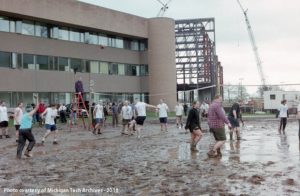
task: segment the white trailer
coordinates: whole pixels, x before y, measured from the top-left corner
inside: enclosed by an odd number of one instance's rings
[[[264,109],[270,110],[277,109],[278,109],[280,105],[282,100],[287,100],[288,107],[291,108],[296,108],[300,101],[299,99],[300,97],[300,92],[298,91],[265,91],[264,94]]]

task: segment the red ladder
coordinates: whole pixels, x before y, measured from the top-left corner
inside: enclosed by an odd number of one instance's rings
[[[70,115],[70,131],[76,122],[77,124],[77,129],[79,126],[79,118],[81,118],[84,129],[88,128],[87,127],[84,119],[84,115],[87,115],[87,116],[89,120],[89,111],[88,111],[86,106],[85,101],[84,101],[81,93],[74,93],[72,99],[72,101],[70,109],[71,114]],[[74,118],[74,111],[76,111],[76,115]],[[85,110],[85,114],[84,114],[83,110]],[[72,121],[75,120],[75,123]]]

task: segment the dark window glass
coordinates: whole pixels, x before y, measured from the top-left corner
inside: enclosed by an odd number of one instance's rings
[[[61,27],[60,29],[59,27],[58,34],[58,39],[65,40],[69,40],[69,31],[67,27]]]
[[[82,60],[80,59],[70,59],[70,63],[71,67],[70,65],[72,71],[74,72],[74,71],[78,72],[82,72],[83,70]]]
[[[69,71],[70,69],[68,61],[68,58],[59,57],[59,71]]]
[[[49,70],[49,57],[47,56],[37,55],[36,58],[36,69],[39,70]]]
[[[35,69],[34,59],[34,55],[30,54],[24,54],[23,57],[23,68],[26,69]]]
[[[44,37],[47,38],[48,36],[48,28],[46,24],[37,22],[35,24],[35,35],[40,37]]]
[[[7,52],[0,52],[0,67],[11,67],[11,53]]]
[[[51,57],[53,56],[49,57],[49,68],[50,66],[49,70],[52,70],[57,71],[58,69],[58,57]]]
[[[34,23],[35,22],[31,21],[24,20],[22,23],[22,34],[29,35],[35,35],[34,30]]]
[[[138,75],[137,72],[137,66],[133,65],[131,65],[132,72],[132,76],[137,76]]]
[[[9,31],[9,19],[6,17],[1,17],[0,15],[0,31],[10,32]]]
[[[124,48],[127,49],[131,49],[131,40],[127,39],[122,40],[124,41]]]
[[[137,40],[133,40],[132,42],[131,40],[131,50],[133,50],[138,51],[139,49],[139,42]]]
[[[125,75],[132,76],[132,66],[128,64],[126,66],[125,64],[126,73],[127,74]]]
[[[276,99],[276,95],[272,94],[271,93],[270,98],[271,100],[275,100]]]
[[[110,63],[109,66],[109,74],[112,75],[117,75],[118,73],[118,64],[114,63]]]

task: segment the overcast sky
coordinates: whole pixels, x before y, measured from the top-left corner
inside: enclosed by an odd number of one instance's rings
[[[300,19],[299,15],[300,1],[294,0],[240,0],[244,7],[248,9],[248,15],[255,37],[267,82],[269,84],[277,84],[300,83],[300,74],[299,70],[300,60]],[[242,84],[261,84],[256,63],[249,38],[243,14],[236,0],[173,0],[164,16],[179,19],[214,17],[216,21],[216,45],[217,53],[224,69],[224,83],[238,84],[242,78]],[[148,18],[156,16],[161,7],[157,0],[80,0],[82,1],[95,4],[104,7]],[[165,3],[168,0],[160,0]]]

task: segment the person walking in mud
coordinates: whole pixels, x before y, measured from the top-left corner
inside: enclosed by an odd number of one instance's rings
[[[96,124],[93,131],[93,134],[96,134],[97,129],[98,130],[98,134],[102,134],[101,131],[101,127],[103,126],[104,118],[104,114],[103,110],[102,101],[98,101],[100,102],[94,107],[93,114],[95,120],[95,124]]]
[[[11,138],[9,134],[8,136],[8,117],[6,103],[4,101],[0,101],[0,130],[2,131],[2,135],[0,135],[0,139],[4,138],[3,137],[7,138]]]
[[[208,123],[210,130],[211,134],[212,132],[216,141],[216,142],[212,150],[211,150],[207,153],[210,158],[219,157],[217,156],[222,156],[221,152],[221,148],[224,144],[226,140],[225,130],[224,123],[228,125],[229,128],[231,128],[231,125],[228,119],[226,118],[224,110],[222,106],[222,98],[219,94],[214,97],[214,100],[210,106],[208,112]]]
[[[198,110],[200,106],[198,101],[194,101],[192,105],[192,109],[190,109],[186,123],[185,129],[188,130],[190,130],[191,134],[191,142],[190,147],[191,151],[197,152],[198,151],[196,147],[198,142],[199,142],[202,137],[202,133],[200,123]]]
[[[136,127],[137,133],[137,138],[140,138],[141,136],[141,131],[143,128],[144,122],[146,118],[146,107],[155,109],[159,109],[157,107],[140,101],[139,99],[135,99],[135,106],[137,115],[136,119],[136,123],[137,129]]]
[[[27,139],[29,142],[29,143],[26,150],[24,154],[26,157],[30,157],[32,156],[30,153],[32,150],[35,144],[35,139],[32,133],[32,128],[33,116],[37,111],[39,106],[39,102],[37,97],[35,95],[34,97],[36,100],[35,108],[33,110],[29,110],[29,108],[26,108],[26,112],[22,117],[20,121],[19,138],[17,150],[17,158],[20,159],[21,159],[23,150],[25,146]]]
[[[161,131],[167,131],[167,123],[168,113],[169,109],[166,103],[165,104],[163,99],[160,99],[160,104],[157,105],[157,110],[159,117],[159,119],[161,127]]]
[[[281,104],[278,110],[279,112],[280,123],[279,130],[278,129],[279,134],[281,134],[281,130],[282,130],[284,135],[285,135],[285,130],[287,122],[288,114],[288,109],[287,102],[286,100],[282,100],[281,103]]]
[[[129,124],[133,116],[132,108],[129,105],[128,101],[125,101],[124,104],[121,109],[122,123],[123,125],[121,133],[122,134],[128,135],[129,133]],[[127,130],[125,133],[125,129],[127,128]]]
[[[181,103],[179,101],[175,107],[176,119],[176,124],[177,128],[182,129],[183,127],[182,117],[184,109]]]
[[[41,116],[45,116],[45,124],[46,132],[43,137],[42,140],[42,145],[44,145],[45,139],[52,133],[54,133],[54,139],[53,143],[54,145],[58,144],[57,139],[58,131],[54,120],[57,116],[57,112],[56,105],[54,104],[50,104],[50,107],[47,108],[41,115]]]
[[[233,140],[233,135],[234,131],[236,135],[236,139],[239,140],[241,139],[240,134],[240,126],[239,121],[241,120],[243,123],[241,112],[240,105],[242,102],[240,99],[239,101],[234,103],[231,108],[228,115],[228,119],[232,127],[230,130],[230,140]]]
[[[14,111],[14,124],[16,131],[16,141],[18,144],[19,138],[19,134],[20,124],[23,114],[22,107],[23,109],[23,103],[21,102],[22,103],[18,103],[18,104]]]

